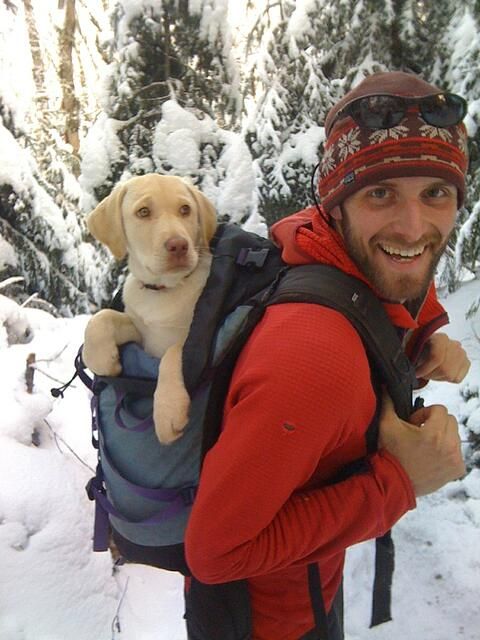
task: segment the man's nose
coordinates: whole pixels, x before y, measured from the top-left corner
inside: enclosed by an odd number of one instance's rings
[[[395,222],[395,230],[410,241],[416,241],[425,234],[425,205],[419,198],[406,198],[399,209]]]

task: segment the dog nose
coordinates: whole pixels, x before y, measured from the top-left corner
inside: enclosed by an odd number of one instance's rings
[[[188,249],[188,242],[186,239],[179,236],[175,236],[168,239],[165,243],[165,247],[167,251],[177,257],[183,256],[187,253]]]

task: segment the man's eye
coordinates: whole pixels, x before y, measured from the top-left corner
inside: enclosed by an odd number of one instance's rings
[[[448,190],[449,189],[437,187],[439,188],[434,188],[430,189],[427,193],[427,196],[431,198],[437,198],[444,197],[450,195]]]
[[[377,199],[382,199],[386,198],[389,194],[388,190],[385,188],[379,188],[381,187],[374,189],[369,191],[368,194],[370,197]]]

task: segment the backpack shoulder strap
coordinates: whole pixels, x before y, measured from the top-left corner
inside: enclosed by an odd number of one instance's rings
[[[210,365],[215,335],[224,318],[232,311],[270,285],[277,275],[285,266],[278,248],[269,240],[251,232],[246,231],[234,224],[220,224],[211,244],[213,258],[210,273],[202,293],[196,305],[193,318],[183,351],[183,370],[185,385],[188,391],[192,392],[198,385]]]
[[[291,302],[310,302],[324,305],[340,312],[349,320],[360,335],[372,364],[376,367],[391,396],[398,415],[406,420],[412,412],[412,393],[415,381],[414,370],[404,352],[398,335],[381,303],[366,284],[334,267],[320,264],[293,266],[284,275],[275,291],[268,301],[267,305]]]
[[[401,418],[408,419],[412,411],[412,393],[416,379],[414,370],[403,350],[399,336],[380,302],[367,285],[357,279],[331,266],[317,264],[294,267],[286,272],[267,304],[276,304],[290,302],[311,302],[321,304],[341,312],[352,324],[360,336],[364,345],[377,381],[386,384],[397,413]],[[375,575],[373,591],[371,626],[375,626],[391,619],[391,590],[394,567],[394,546],[390,531],[376,540]],[[355,472],[355,463],[343,471],[348,475]],[[378,412],[369,428],[376,432]]]

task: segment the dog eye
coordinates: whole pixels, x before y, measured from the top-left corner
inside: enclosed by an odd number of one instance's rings
[[[136,213],[137,217],[142,218],[144,218],[149,217],[150,213],[150,211],[147,207],[143,207],[136,211]]]
[[[186,204],[180,207],[180,214],[183,216],[187,216],[189,215],[191,211],[191,207],[188,205]]]

